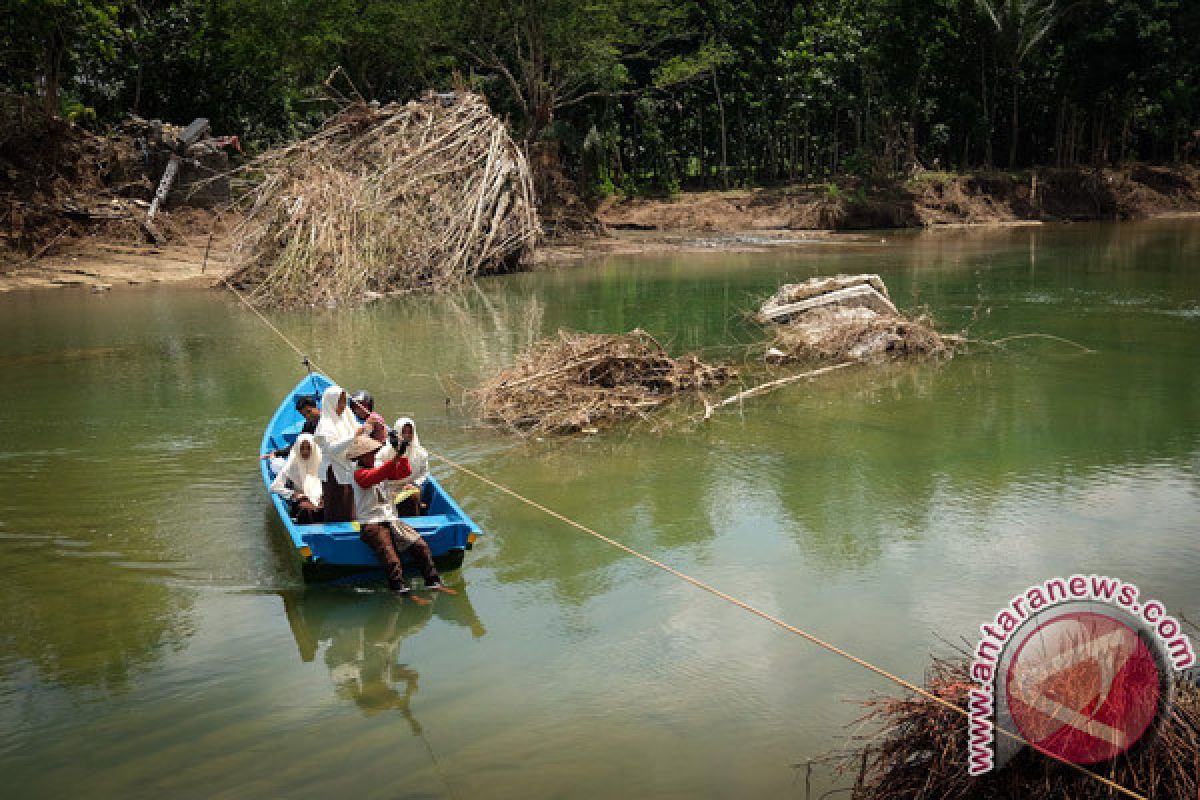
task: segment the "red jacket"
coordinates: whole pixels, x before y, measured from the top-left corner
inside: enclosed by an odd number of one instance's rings
[[[356,483],[363,489],[367,489],[387,480],[402,480],[412,474],[410,464],[405,456],[394,460],[390,460],[381,465],[370,468],[360,468],[354,471],[353,476]]]

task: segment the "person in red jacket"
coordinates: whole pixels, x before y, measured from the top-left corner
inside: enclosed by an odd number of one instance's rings
[[[406,443],[400,439],[399,448],[389,461],[375,467],[375,454],[383,445],[376,438],[360,433],[346,450],[346,459],[355,461],[359,467],[352,473],[356,518],[360,525],[360,539],[370,547],[384,567],[390,589],[400,594],[410,594],[411,588],[405,579],[400,555],[409,552],[422,572],[427,589],[454,594],[453,590],[444,586],[436,569],[429,546],[416,530],[399,520],[393,503],[391,482],[405,480],[412,472],[405,454]]]

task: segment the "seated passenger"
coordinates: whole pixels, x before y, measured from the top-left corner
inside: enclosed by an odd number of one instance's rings
[[[320,455],[312,434],[302,433],[297,438],[284,466],[277,474],[270,490],[289,503],[289,513],[298,524],[310,524],[321,521],[323,509],[323,490],[319,475]]]
[[[397,512],[401,517],[418,516],[424,512],[426,506],[422,501],[422,492],[429,475],[429,460],[427,450],[420,444],[413,419],[406,417],[402,417],[396,420],[394,429],[401,440],[407,442],[407,449],[406,453],[412,473],[400,489],[401,498],[397,503]]]
[[[411,589],[404,577],[400,555],[406,551],[411,553],[423,575],[427,589],[455,594],[443,585],[434,564],[430,548],[418,532],[398,519],[392,501],[392,495],[387,489],[387,482],[403,480],[412,473],[404,453],[406,443],[401,441],[395,455],[388,461],[375,467],[375,455],[382,445],[371,436],[359,435],[346,452],[346,457],[355,460],[358,466],[353,474],[356,517],[360,525],[360,539],[370,547],[384,567],[390,589],[400,594],[408,594]]]
[[[374,402],[373,395],[365,389],[361,389],[351,394],[349,404],[352,412],[360,424],[365,422],[371,415],[374,411]]]
[[[346,522],[354,520],[353,462],[345,456],[346,450],[363,430],[348,409],[346,392],[338,386],[330,386],[323,393],[321,403],[321,417],[314,436],[322,459],[319,475],[323,484],[324,522]]]
[[[315,434],[320,418],[320,413],[315,397],[305,396],[296,401],[295,408],[305,420],[300,433],[306,434]],[[293,446],[289,446],[264,453],[261,460],[274,459],[287,459]],[[280,471],[275,468],[275,472]]]

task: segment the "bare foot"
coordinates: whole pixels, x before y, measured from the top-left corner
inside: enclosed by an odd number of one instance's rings
[[[425,606],[430,604],[433,602],[431,600],[424,598],[412,593],[407,596],[413,603],[419,606]]]
[[[458,591],[444,585],[440,585],[435,587],[427,587],[432,591],[450,595],[457,595]]]

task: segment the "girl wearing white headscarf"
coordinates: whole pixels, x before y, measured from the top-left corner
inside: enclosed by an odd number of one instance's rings
[[[429,476],[429,453],[420,443],[413,420],[408,417],[397,418],[394,429],[400,437],[408,442],[406,453],[412,472],[402,490],[415,490],[414,494],[398,503],[397,508],[400,516],[419,516],[423,510],[422,497],[421,492]]]
[[[291,448],[286,462],[269,488],[288,502],[291,514],[298,524],[310,524],[322,520],[322,509],[323,487],[319,475],[321,456],[312,434],[301,433]]]
[[[337,386],[330,386],[322,394],[320,417],[314,437],[321,456],[319,475],[323,485],[324,511],[324,522],[345,522],[354,520],[354,498],[352,484],[355,465],[343,456],[360,429],[355,419],[347,407],[346,391]]]

